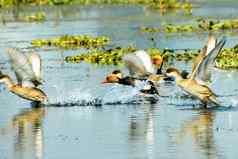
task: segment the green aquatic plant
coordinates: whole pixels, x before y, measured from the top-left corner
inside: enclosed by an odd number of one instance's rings
[[[66,62],[75,63],[79,63],[83,61],[90,63],[104,65],[116,65],[123,64],[121,59],[123,55],[136,51],[138,49],[134,47],[128,47],[124,48],[118,47],[117,48],[105,50],[99,50],[95,49],[87,53],[74,56],[68,56],[65,58]],[[150,55],[152,57],[158,55],[163,56],[163,58],[166,62],[171,61],[169,62],[178,61],[190,61],[194,59],[198,54],[200,50],[180,50],[166,49],[150,48],[146,50]],[[222,51],[216,59],[216,61],[215,65],[217,68],[224,69],[238,69],[238,45],[233,48],[227,48]]]
[[[53,0],[1,0],[0,3],[0,7],[9,7],[21,5],[42,5],[51,4]]]
[[[158,32],[175,33],[188,32],[195,32],[200,30],[196,27],[190,24],[186,25],[181,25],[165,24],[167,25],[163,25],[160,29],[160,27],[140,27],[140,30],[143,32],[153,33]]]
[[[30,15],[24,16],[23,21],[32,22],[37,22],[44,21],[46,18],[46,16],[44,12],[40,12]]]
[[[50,39],[36,39],[31,42],[32,45],[36,47],[41,47],[46,46],[50,47],[51,46],[65,48],[83,48],[81,47],[88,48],[100,48],[108,44],[110,40],[109,38],[104,36],[96,37],[96,38],[85,35],[64,35],[62,36]]]
[[[198,27],[204,30],[223,30],[234,29],[238,29],[238,19],[234,19],[220,20],[198,19]]]
[[[176,0],[2,0],[1,2],[0,0],[0,5],[1,7],[5,7],[21,5],[53,5],[70,4],[89,5],[138,5],[147,6],[154,9],[159,9],[163,10],[172,9],[185,9],[187,10],[192,8],[192,4],[190,2],[186,1],[185,2]]]
[[[115,65],[122,64],[121,57],[126,54],[129,53],[131,53],[137,50],[139,50],[134,47],[130,47],[132,46],[124,48],[118,47],[113,49],[103,50],[98,50],[96,49],[88,53],[78,55],[74,56],[68,56],[64,59],[68,62],[75,63],[79,63],[83,61],[85,61],[89,63],[103,64],[104,65],[113,64]],[[177,59],[175,60],[186,61],[190,60],[196,56],[197,54],[193,52],[186,50],[181,50],[176,52],[176,51],[171,49],[167,49],[161,50],[157,48],[150,48],[146,50],[152,57],[158,55],[163,56],[163,57],[165,61]]]
[[[121,63],[121,58],[124,54],[136,51],[137,50],[133,47],[128,47],[124,48],[118,47],[117,48],[105,50],[92,50],[91,52],[84,54],[82,54],[74,56],[69,56],[64,59],[68,62],[74,63],[78,63],[84,61],[91,63],[101,64],[105,65],[112,64],[117,65]]]
[[[181,2],[177,0],[159,0],[157,1],[152,1],[149,6],[154,9],[166,10],[169,9],[181,9],[190,10],[192,9],[192,5],[189,1]]]
[[[191,25],[179,25],[173,26],[172,24],[168,24],[163,26],[164,31],[168,33],[177,32],[192,32],[197,31],[197,29]]]
[[[229,30],[238,29],[238,19],[219,20],[212,20],[198,19],[195,23],[189,24],[175,25],[177,24],[167,24],[163,25],[160,27],[140,27],[140,30],[143,32],[153,33],[158,32],[174,33],[187,32],[193,32],[210,31]]]
[[[216,60],[216,66],[217,68],[226,69],[238,69],[238,46],[237,44],[234,48],[230,48],[224,49],[222,53],[220,54],[219,55]]]
[[[152,33],[157,32],[161,32],[161,28],[157,27],[146,27],[142,26],[141,28],[140,26],[140,30],[143,32],[148,32]]]

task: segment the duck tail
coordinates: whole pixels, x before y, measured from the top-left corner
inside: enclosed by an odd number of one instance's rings
[[[213,103],[218,106],[222,105],[221,104],[217,99],[218,98],[214,95],[211,95],[209,98],[209,100]]]

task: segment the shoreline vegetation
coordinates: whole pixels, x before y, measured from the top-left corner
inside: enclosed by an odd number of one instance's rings
[[[65,5],[69,4],[88,5],[139,5],[149,7],[153,9],[167,10],[168,9],[178,9],[191,10],[193,6],[192,3],[189,2],[189,0],[182,1],[176,0],[3,0],[1,1],[0,2],[0,6],[1,8],[17,6],[22,5],[31,5],[35,6],[42,5]]]

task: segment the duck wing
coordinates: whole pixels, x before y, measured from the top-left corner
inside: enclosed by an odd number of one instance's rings
[[[132,76],[137,76],[141,77],[146,76],[150,74],[154,74],[155,72],[155,70],[151,61],[151,59],[147,52],[143,51],[145,50],[140,50],[133,53],[127,54],[122,57],[122,59],[126,64],[129,71]]]
[[[25,87],[34,87],[38,85],[37,83],[39,83],[32,68],[32,65],[28,57],[24,54],[18,50],[14,48],[10,48],[6,50],[9,56],[12,68],[14,71],[16,75],[17,81],[18,79],[18,84],[19,84]]]
[[[35,82],[39,84],[41,84],[42,78],[42,61],[40,55],[34,52],[32,53],[28,56],[28,59],[31,64],[32,70],[35,76]]]
[[[205,82],[209,80],[210,80],[211,76],[211,68],[213,65],[217,56],[221,51],[223,47],[224,46],[226,41],[226,37],[222,37],[222,39],[216,44],[214,48],[210,51],[208,49],[206,50],[210,52],[208,52],[207,55],[200,59],[197,65],[194,69],[191,76],[190,75],[190,79],[195,79],[195,78]]]
[[[217,43],[217,40],[214,36],[210,35],[209,34],[208,40],[206,45],[207,49],[206,50],[206,55],[205,53],[206,57],[215,47]]]
[[[212,49],[215,48],[217,41],[215,37],[211,35],[209,35],[208,40],[206,44],[198,55],[195,59],[192,67],[192,70],[193,72],[199,62],[201,58],[203,58],[209,54],[209,51],[210,53]]]

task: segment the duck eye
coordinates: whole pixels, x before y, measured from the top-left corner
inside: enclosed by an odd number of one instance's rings
[[[120,70],[115,70],[111,73],[113,74],[117,74],[121,73]]]

